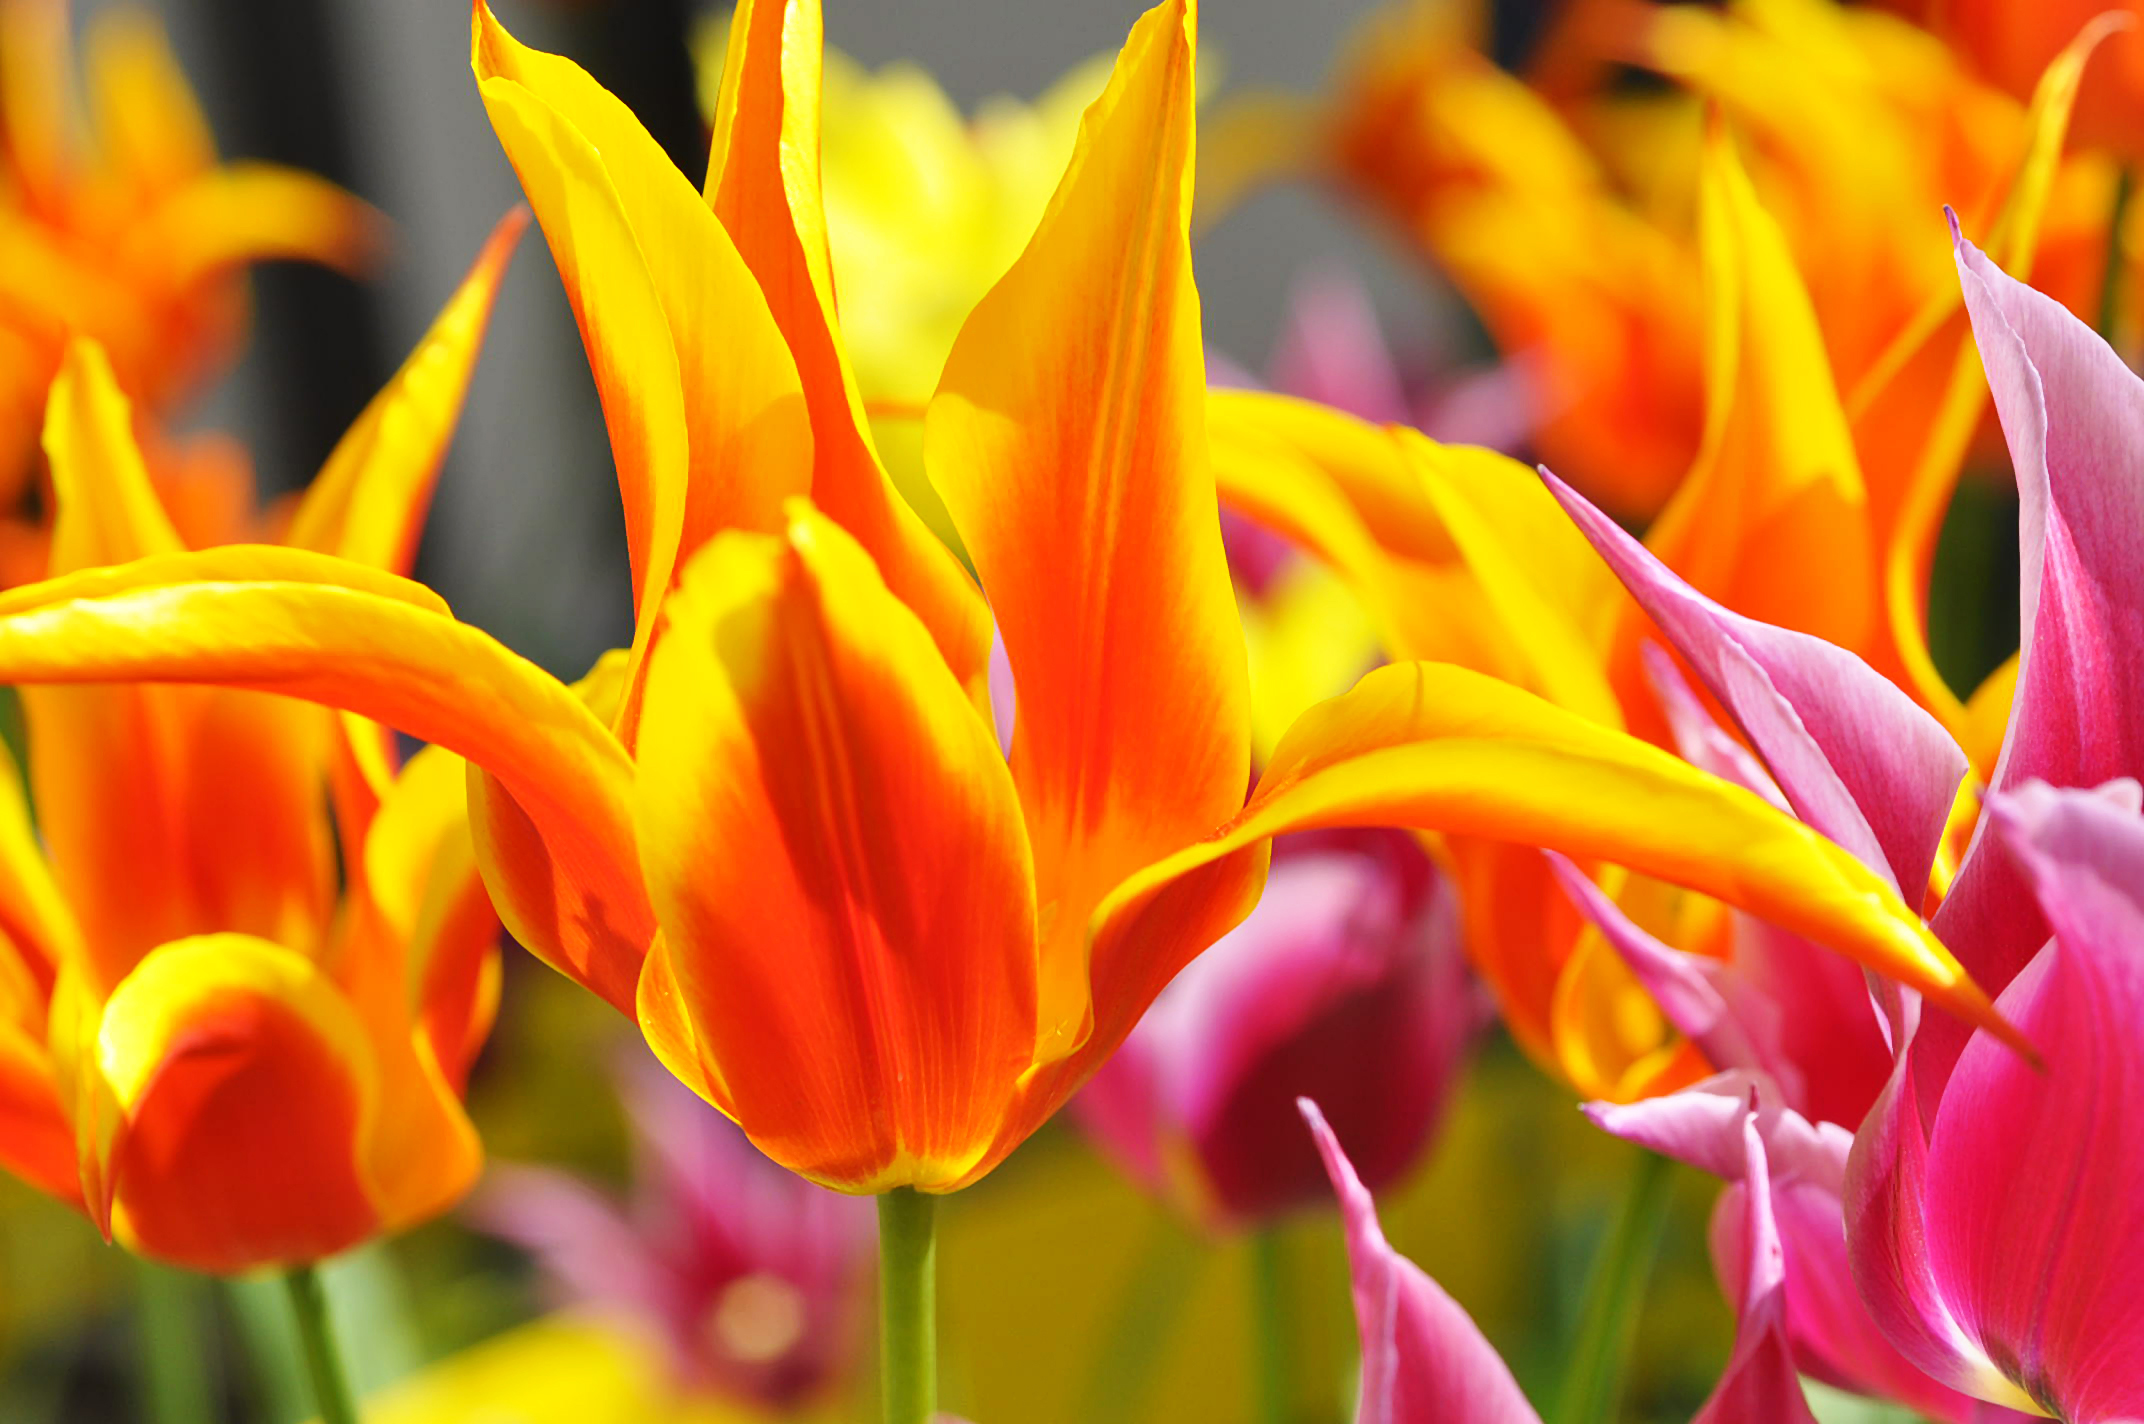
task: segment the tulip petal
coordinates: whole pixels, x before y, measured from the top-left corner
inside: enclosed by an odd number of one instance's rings
[[[1013,672],[1020,710],[1011,756],[1035,853],[1041,906],[1056,928],[1043,953],[1043,1057],[1060,1057],[1077,1049],[1093,1023],[1082,931],[1089,909],[1124,875],[1218,824],[1240,806],[1248,777],[1248,685],[1243,640],[1221,542],[1206,455],[1204,362],[1188,241],[1193,133],[1195,12],[1182,0],[1151,9],[1132,32],[1105,93],[1088,111],[1072,161],[1030,246],[967,320],[926,419],[928,464],[990,596]]]
[[[1540,1424],[1507,1367],[1462,1308],[1421,1269],[1392,1250],[1378,1223],[1373,1202],[1315,1104],[1303,1098],[1298,1105],[1325,1163],[1345,1224],[1357,1323],[1362,1347],[1362,1382],[1355,1424],[1407,1424],[1434,1418],[1442,1424]]]
[[[1721,961],[1673,949],[1639,927],[1588,877],[1565,857],[1551,853],[1549,858],[1559,883],[1646,989],[1670,1023],[1693,1042],[1715,1069],[1756,1068],[1778,1071],[1766,1050],[1776,1035],[1776,1026],[1763,1015],[1769,1004],[1732,997],[1727,982],[1729,967]]]
[[[1935,666],[1927,645],[1926,616],[1930,574],[1943,521],[1986,409],[1986,384],[1961,300],[1945,290],[1905,328],[1855,390],[1850,402],[1864,469],[1871,472],[1871,512],[1884,560],[1884,595],[1897,664],[1909,687],[1976,752],[1956,696]],[[2102,41],[2126,23],[2119,11],[2108,11],[2087,24],[2039,77],[2026,118],[2026,139],[1986,234],[1992,255],[2004,268],[2030,276],[2049,202],[2063,169],[2069,124],[2086,62]]]
[[[134,1250],[195,1269],[223,1273],[316,1261],[369,1237],[379,1224],[362,1160],[362,1143],[376,1106],[371,1054],[356,1014],[333,986],[303,955],[244,935],[211,935],[163,945],[145,957],[106,1003],[98,1028],[96,1065],[125,1118],[113,1146],[114,1230]]]
[[[308,260],[357,276],[372,266],[383,245],[386,221],[372,206],[312,173],[268,163],[245,161],[218,166],[174,191],[130,229],[124,258],[161,273],[177,292],[225,275],[247,264],[271,260]]]
[[[631,814],[632,765],[619,743],[567,688],[479,631],[450,619],[422,587],[318,554],[235,546],[76,575],[0,595],[0,682],[189,681],[273,692],[351,711],[448,747],[490,772],[511,792],[522,846],[542,845],[547,853],[537,869],[485,863],[486,879],[513,934],[539,956],[627,1013],[654,922],[640,880]]]
[[[1813,636],[1746,618],[1702,595],[1561,481],[1543,472],[1549,488],[1663,633],[1738,721],[1799,817],[1885,874],[1917,905],[1928,878],[1955,793],[1967,770],[1965,757],[1942,727],[1893,684],[1847,651]]]
[[[81,1205],[82,1189],[74,1130],[61,1100],[52,1063],[43,1043],[13,1022],[0,1022],[0,1166],[61,1201]]]
[[[1780,228],[1755,195],[1723,124],[1715,122],[1706,136],[1699,194],[1701,244],[1708,310],[1705,365],[1706,431],[1696,464],[1647,536],[1648,547],[1696,589],[1757,620],[1807,632],[1847,648],[1861,648],[1875,624],[1875,573],[1861,472],[1814,311]],[[1812,566],[1834,571],[1819,583],[1807,577]]]
[[[664,928],[668,966],[697,1043],[757,1146],[787,1167],[831,1187],[861,1193],[903,1184],[941,1190],[966,1174],[990,1144],[1035,1046],[1035,920],[1031,865],[1010,773],[988,725],[945,665],[922,623],[892,596],[858,543],[831,520],[799,504],[786,537],[720,535],[687,571],[650,666],[640,757],[640,821],[646,879]]]
[[[2011,451],[2021,499],[2020,523],[2022,652],[2009,727],[1991,785],[1999,792],[2033,778],[2073,788],[2144,773],[2144,560],[2137,553],[2136,531],[2144,526],[2144,385],[2103,341],[2059,304],[2017,282],[1960,238],[1956,255],[1975,334]],[[1983,822],[1935,925],[1977,976],[1997,991],[2037,952],[2047,933],[2015,860],[1992,847]],[[1935,1071],[1955,1053],[1963,1036],[1929,1024],[1925,1071]]]
[[[806,491],[813,444],[795,364],[768,304],[736,246],[686,178],[624,105],[568,60],[521,46],[480,2],[473,13],[472,60],[488,112],[552,247],[598,380],[625,498],[643,645],[656,603],[690,553],[721,527],[777,529],[783,499]]]
[[[1990,800],[1995,824],[2028,875],[2055,938],[2010,984],[1999,1002],[2047,1051],[2046,1071],[2037,1073],[2000,1047],[1976,1037],[1958,1059],[1930,1128],[1924,1197],[1929,1270],[1962,1326],[2008,1379],[2061,1419],[2104,1420],[2144,1417],[2144,1303],[2112,1262],[2134,1261],[2144,1249],[2144,1159],[2133,1105],[2144,1095],[2144,1060],[2135,1038],[2144,998],[2144,834],[2131,783],[2127,806],[2099,794],[2028,785]]]
[[[30,738],[29,769],[55,876],[79,916],[98,988],[107,991],[153,945],[192,933],[232,928],[310,947],[324,927],[332,898],[333,852],[319,813],[318,775],[327,726],[315,710],[217,689],[124,686],[25,689],[22,700]],[[133,434],[130,410],[99,347],[81,340],[71,346],[52,389],[44,435],[55,503],[51,568],[57,574],[178,553],[181,541],[162,507]]]
[[[1984,997],[1879,874],[1750,793],[1705,774],[1649,744],[1595,725],[1478,673],[1432,664],[1402,664],[1374,671],[1349,694],[1311,709],[1284,738],[1245,811],[1218,833],[1126,879],[1097,913],[1098,923],[1132,908],[1175,878],[1268,836],[1299,829],[1358,824],[1403,825],[1556,849],[1580,860],[1606,860],[1713,897],[1826,946],[1924,993],[1966,1019],[2015,1040]]]
[[[731,20],[704,194],[758,282],[792,354],[808,408],[813,439],[810,494],[814,502],[862,544],[897,597],[922,619],[961,685],[978,699],[985,693],[991,639],[989,610],[958,560],[895,490],[873,447],[860,393],[839,336],[820,178],[819,114],[823,25],[818,0],[742,0]]]
[[[98,146],[104,159],[151,192],[167,190],[215,164],[217,156],[205,115],[173,52],[167,31],[154,13],[135,9],[100,10],[90,18],[84,38],[84,78]]]
[[[1611,576],[1523,464],[1489,452],[1435,444],[1409,432],[1375,429],[1343,414],[1289,398],[1217,390],[1209,395],[1209,428],[1218,491],[1224,504],[1279,532],[1335,567],[1369,610],[1391,657],[1452,662],[1489,672],[1613,726],[1622,720],[1596,651],[1622,598]]]
[[[436,479],[455,428],[498,289],[529,217],[518,208],[500,220],[468,275],[398,372],[351,425],[299,501],[283,543],[332,554],[407,575]]]
[[[1692,1424],[1815,1424],[1804,1397],[1787,1334],[1787,1266],[1773,1208],[1770,1174],[1754,1111],[1744,1111],[1741,1129],[1744,1159],[1741,1200],[1744,1210],[1741,1238],[1744,1251],[1735,1349],[1721,1381]]]

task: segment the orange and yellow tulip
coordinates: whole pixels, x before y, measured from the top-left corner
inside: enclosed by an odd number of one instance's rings
[[[128,5],[101,10],[89,22],[80,94],[68,0],[5,0],[0,5],[0,504],[11,506],[31,474],[46,392],[72,336],[85,335],[102,345],[125,390],[152,416],[167,413],[233,357],[248,317],[244,267],[268,259],[301,259],[355,272],[367,264],[378,243],[380,218],[368,205],[314,175],[263,162],[220,163],[203,114],[154,15]]]
[[[473,868],[459,759],[431,748],[398,769],[382,729],[257,692],[132,685],[23,688],[34,833],[11,764],[0,769],[0,1103],[0,1163],[85,1211],[108,1233],[142,1254],[217,1273],[316,1260],[445,1208],[473,1182],[481,1152],[458,1101],[463,1077],[488,1028],[496,987],[496,925]],[[413,356],[342,440],[288,522],[288,548],[236,547],[236,564],[272,571],[304,549],[332,550],[362,565],[406,569],[503,270],[523,222],[508,220]],[[43,438],[55,496],[51,571],[92,584],[188,557],[136,443],[128,403],[101,348],[84,338],[71,346],[53,385]],[[335,885],[338,832],[348,885]]]
[[[639,605],[634,641],[570,689],[451,616],[422,588],[330,558],[214,550],[53,580],[0,599],[0,680],[29,683],[136,679],[282,692],[388,722],[469,757],[475,852],[497,909],[524,945],[637,1020],[665,1064],[788,1168],[843,1191],[952,1190],[982,1177],[1062,1103],[1122,1039],[1171,975],[1246,913],[1260,891],[1270,836],[1323,825],[1402,824],[1539,844],[1621,863],[1783,921],[1985,1023],[1988,1005],[1892,891],[1857,862],[1751,794],[1531,695],[1456,667],[1395,666],[1305,715],[1281,741],[1247,805],[1249,694],[1208,461],[1208,403],[1189,250],[1196,5],[1168,0],[1137,23],[1027,249],[963,324],[926,417],[926,459],[981,585],[898,497],[877,462],[838,333],[816,169],[818,7],[790,0],[741,6],[733,26],[704,198],[619,103],[570,62],[523,48],[478,4],[474,60],[484,100],[554,251],[594,366],[619,469]],[[1011,669],[1010,754],[1001,753],[988,683],[993,621]]]

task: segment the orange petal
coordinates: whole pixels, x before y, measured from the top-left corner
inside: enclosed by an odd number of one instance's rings
[[[82,1189],[72,1128],[59,1096],[51,1062],[43,1044],[12,1023],[0,1022],[0,1165],[45,1192],[69,1204],[81,1205]]]
[[[840,340],[829,263],[819,163],[820,72],[823,31],[819,0],[743,0],[731,21],[706,187],[706,198],[757,279],[793,355],[808,407],[815,443],[810,497],[865,547],[896,596],[923,619],[955,677],[977,699],[985,694],[991,637],[989,612],[958,561],[895,491],[873,448],[862,400]]]
[[[1889,884],[1838,846],[1751,794],[1633,737],[1600,727],[1500,682],[1456,667],[1400,663],[1371,673],[1347,695],[1311,709],[1283,740],[1247,808],[1227,830],[1129,878],[1096,913],[1098,925],[1131,911],[1182,875],[1273,834],[1344,825],[1401,825],[1549,848],[1589,862],[1604,860],[1707,895],[1829,947],[1924,994],[1958,1016],[2018,1043],[2014,1031]]]
[[[498,289],[529,216],[518,208],[500,220],[468,275],[398,372],[351,425],[300,499],[283,541],[293,546],[335,554],[398,573],[407,573],[436,479],[454,431]]]
[[[30,771],[57,879],[80,916],[96,984],[107,989],[153,944],[210,929],[238,929],[308,946],[324,926],[332,894],[333,854],[320,812],[318,782],[324,730],[317,712],[268,699],[206,689],[124,686],[26,689],[22,699],[30,736]],[[77,341],[53,386],[45,438],[54,494],[53,568],[58,573],[176,552],[180,542],[157,498],[131,431],[129,411],[97,346]]]
[[[1138,22],[1104,94],[1087,113],[1071,164],[1030,246],[962,328],[927,420],[927,462],[993,602],[1018,692],[1012,758],[1036,858],[1040,901],[1055,930],[1044,951],[1043,1022],[1047,1057],[1072,1052],[1091,1023],[1082,927],[1090,907],[1123,875],[1214,827],[1240,806],[1248,776],[1249,711],[1245,648],[1223,553],[1207,453],[1204,363],[1187,234],[1192,178],[1195,10],[1172,0]]]
[[[176,292],[252,263],[270,260],[310,260],[356,276],[372,268],[385,241],[386,219],[368,204],[314,174],[267,163],[241,162],[218,166],[179,188],[131,227],[121,258],[143,270],[158,273]]]
[[[85,80],[99,151],[105,161],[128,182],[150,193],[165,192],[215,164],[217,152],[204,114],[173,53],[167,32],[156,14],[133,6],[98,10],[89,20],[85,37]]]
[[[1928,589],[1937,538],[1975,434],[1985,422],[1989,393],[1956,281],[1945,281],[1936,300],[1905,330],[1854,394],[1855,435],[1864,450],[1864,468],[1886,475],[1872,490],[1884,573],[1883,588],[1890,644],[1884,651],[1895,675],[1963,741],[1974,731],[1969,714],[1934,664],[1925,636]],[[2026,143],[1989,226],[1985,246],[1992,259],[2023,281],[2030,276],[2086,61],[2119,22],[2104,14],[2084,29],[2049,65],[2034,93],[2026,124]]]
[[[991,1143],[1035,1044],[1035,912],[1030,861],[1013,782],[994,738],[915,616],[892,596],[858,544],[832,521],[799,505],[786,536],[720,535],[688,570],[651,663],[641,740],[640,818],[647,885],[661,913],[675,995],[739,1122],[762,1150],[796,1172],[846,1191],[945,1187],[962,1179]]]
[[[1700,186],[1700,229],[1707,312],[1705,439],[1695,466],[1647,537],[1649,548],[1700,591],[1753,618],[1821,636],[1850,650],[1866,650],[1876,629],[1875,563],[1861,471],[1814,311],[1779,226],[1762,207],[1720,121],[1707,132]]]
[[[374,1067],[359,1019],[334,987],[303,955],[242,935],[212,935],[177,942],[154,950],[112,995],[98,1022],[95,1064],[124,1118],[111,1150],[114,1233],[133,1250],[194,1269],[222,1273],[317,1261],[373,1235],[380,1222],[362,1161],[362,1142],[377,1106]]]
[[[636,647],[645,648],[656,604],[685,558],[721,528],[777,529],[782,500],[808,490],[813,438],[794,362],[753,275],[705,203],[629,110],[572,62],[520,45],[479,2],[473,12],[473,63],[488,112],[551,244],[597,378],[619,465],[641,617]],[[638,694],[626,699],[629,720]]]
[[[655,926],[640,884],[630,805],[632,766],[621,745],[566,687],[485,635],[444,615],[427,589],[344,561],[297,551],[232,547],[95,571],[0,595],[0,682],[85,682],[134,679],[268,690],[361,714],[454,750],[491,772],[511,791],[528,838],[547,852],[532,890],[523,864],[484,867],[510,929],[539,956],[629,1013],[640,962]]]

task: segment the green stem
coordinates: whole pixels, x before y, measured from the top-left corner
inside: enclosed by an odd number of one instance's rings
[[[205,1281],[143,1259],[137,1262],[138,1317],[149,1418],[156,1424],[206,1424],[215,1417],[212,1351],[204,1329],[210,1310]]]
[[[884,1424],[929,1424],[936,1411],[936,1328],[935,1197],[901,1187],[878,1197],[880,1272],[880,1339]]]
[[[1288,1320],[1285,1260],[1278,1232],[1269,1229],[1256,1232],[1250,1240],[1252,1282],[1250,1296],[1258,1393],[1257,1416],[1262,1424],[1286,1424],[1292,1416],[1293,1388]]]
[[[1567,1370],[1552,1418],[1553,1424],[1603,1424],[1613,1416],[1621,1400],[1627,1362],[1636,1332],[1637,1318],[1667,1216],[1672,1181],[1669,1160],[1647,1151],[1641,1155],[1625,1196],[1590,1271]]]
[[[359,1413],[333,1332],[325,1290],[316,1265],[293,1267],[284,1278],[307,1370],[319,1412],[320,1424],[358,1424]]]
[[[2118,345],[2126,261],[2125,232],[2128,212],[2134,192],[2135,175],[2132,167],[2126,164],[2119,169],[2109,219],[2105,265],[2099,297],[2096,328],[2105,341]]]

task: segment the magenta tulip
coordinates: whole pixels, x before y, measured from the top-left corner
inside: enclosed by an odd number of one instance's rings
[[[1377,831],[1314,834],[1281,839],[1264,899],[1244,923],[1178,975],[1125,1044],[1076,1100],[1076,1117],[1104,1153],[1135,1179],[1216,1230],[1253,1226],[1324,1196],[1324,1175],[1295,1112],[1296,1097],[1310,1095],[1327,1104],[1335,1129],[1373,1184],[1393,1183],[1415,1163],[1433,1137],[1481,1013],[1459,948],[1454,900],[1423,852],[1403,833]]]

